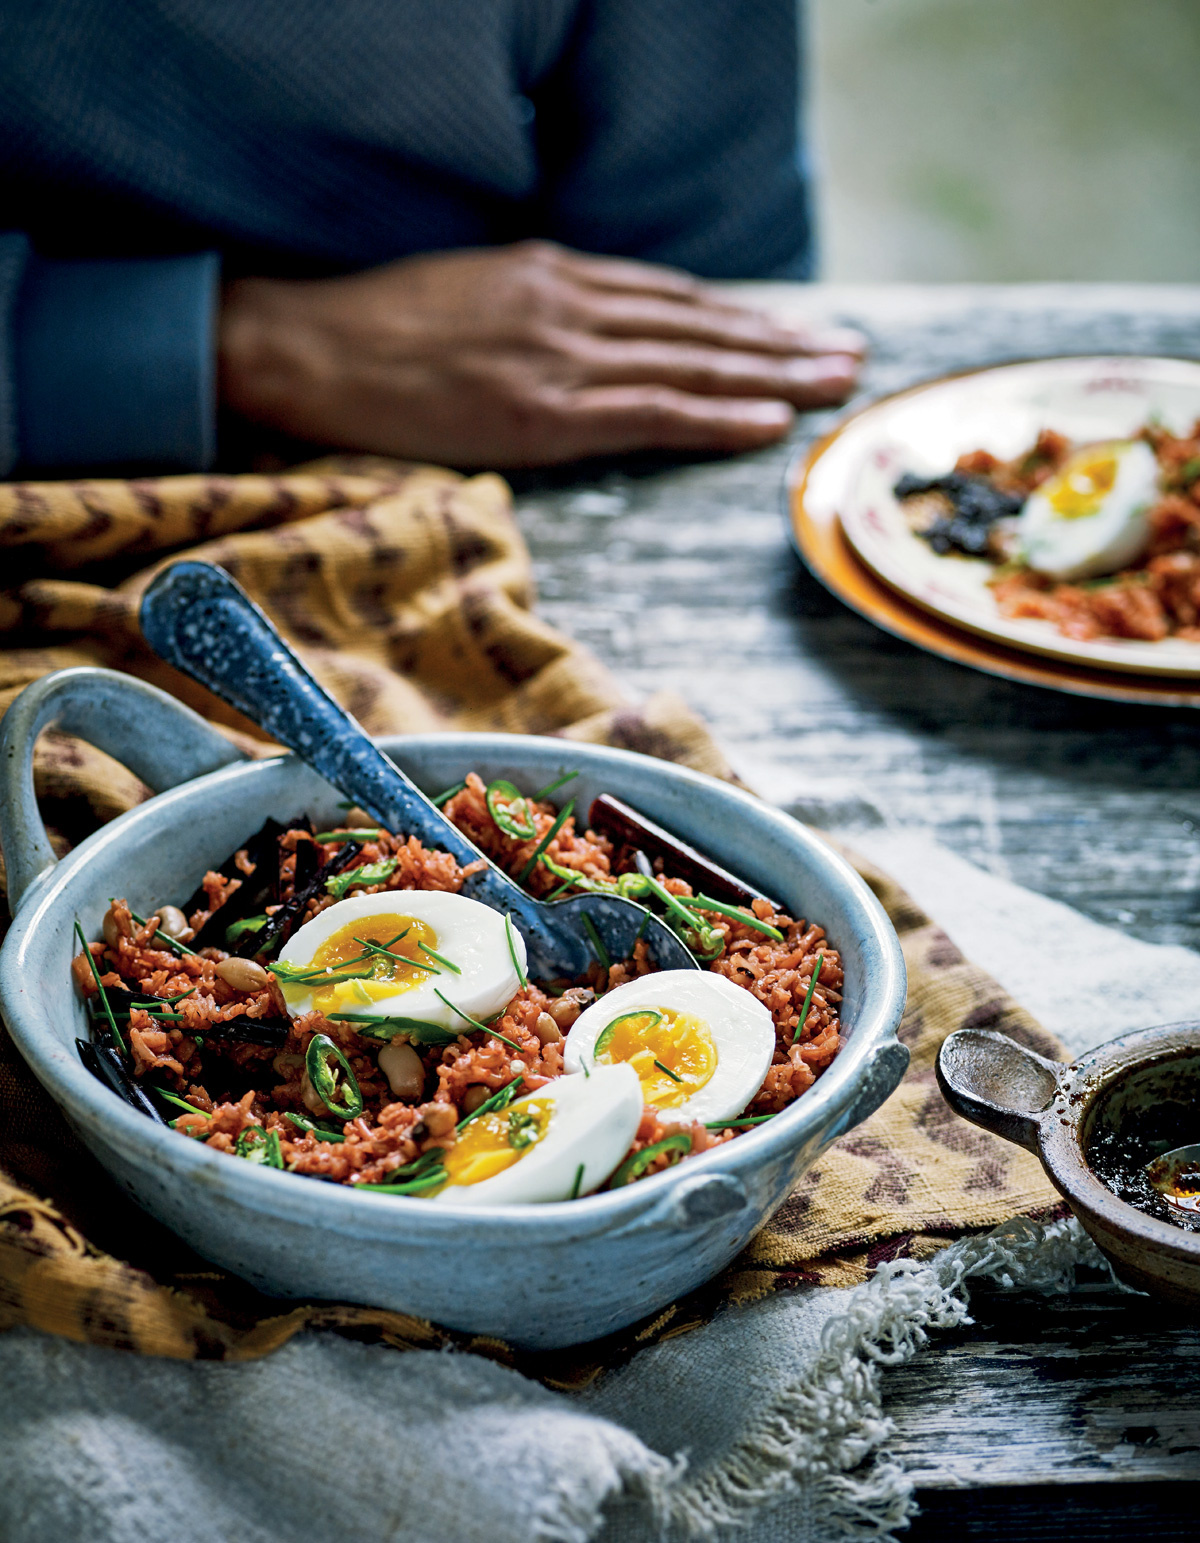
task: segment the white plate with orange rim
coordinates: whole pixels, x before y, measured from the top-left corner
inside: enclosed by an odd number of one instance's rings
[[[861,411],[841,435],[838,458],[847,474],[838,514],[844,534],[859,559],[883,582],[923,609],[1007,647],[1102,669],[1161,676],[1200,677],[1200,643],[1171,637],[1155,642],[1104,637],[1085,641],[1065,637],[1048,621],[1003,617],[988,583],[996,569],[983,559],[938,554],[912,530],[892,489],[905,471],[925,476],[948,472],[962,453],[981,448],[1007,460],[1031,446],[1042,428],[1052,429],[1079,443],[1129,437],[1151,418],[1182,434],[1200,417],[1200,362],[1135,356],[1085,356],[1020,362],[944,378],[884,399]]]

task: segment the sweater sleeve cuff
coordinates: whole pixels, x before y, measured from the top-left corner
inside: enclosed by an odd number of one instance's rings
[[[14,367],[19,470],[110,467],[173,470],[206,469],[215,452],[215,335],[220,260],[212,252],[181,257],[112,261],[48,261],[35,256],[29,261],[17,302],[14,331]]]

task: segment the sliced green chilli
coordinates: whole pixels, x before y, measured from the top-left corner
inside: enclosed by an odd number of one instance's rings
[[[326,891],[337,900],[343,899],[351,888],[362,886],[372,886],[385,883],[399,864],[399,858],[387,858],[336,874],[327,879],[325,883]]]
[[[687,1132],[676,1132],[625,1159],[613,1175],[610,1184],[611,1188],[621,1187],[639,1179],[658,1156],[665,1153],[678,1152],[681,1157],[691,1150],[691,1135]]]
[[[664,1013],[651,1007],[627,1012],[617,1016],[602,1030],[596,1041],[593,1054],[598,1056],[606,1049],[617,1026],[626,1021],[636,1018],[647,1018],[651,1020],[646,1027],[651,1028],[663,1021]]]
[[[327,1035],[316,1034],[310,1042],[306,1054],[306,1070],[314,1090],[332,1114],[346,1120],[354,1119],[362,1112],[364,1105],[362,1095],[350,1064],[341,1050]]]
[[[235,1140],[234,1150],[237,1155],[252,1163],[264,1165],[279,1169],[284,1167],[278,1132],[272,1131],[268,1132],[261,1127],[249,1126],[244,1129]]]
[[[545,862],[544,855],[549,846],[574,811],[575,800],[571,799],[562,809],[533,852],[518,876],[518,883],[524,884],[540,859]]]
[[[264,914],[240,919],[230,924],[225,930],[225,940],[230,946],[247,933],[260,931],[267,923],[268,917]]]
[[[512,782],[504,779],[497,779],[488,786],[485,797],[488,810],[497,827],[506,834],[518,839],[527,840],[536,837],[537,831],[529,801]]]

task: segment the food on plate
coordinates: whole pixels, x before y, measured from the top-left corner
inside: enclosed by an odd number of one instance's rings
[[[1102,635],[1156,641],[1169,636],[1200,641],[1200,422],[1186,436],[1176,436],[1152,422],[1130,439],[1077,445],[1046,429],[1028,451],[1007,462],[979,449],[960,457],[953,471],[934,478],[902,477],[894,489],[914,531],[942,556],[956,553],[988,560],[996,570],[990,582],[999,609],[1005,617],[1048,619],[1066,636],[1085,641]]]
[[[1106,575],[1139,560],[1150,542],[1148,511],[1158,498],[1158,463],[1144,440],[1092,444],[1072,452],[1057,470],[1029,495],[1017,523],[1017,552],[1019,560],[1038,573],[1064,583]]]
[[[144,917],[116,898],[103,917],[102,941],[81,944],[72,971],[89,1008],[93,1037],[79,1041],[81,1058],[128,1102],[186,1136],[246,1161],[382,1194],[418,1197],[440,1204],[488,1205],[567,1200],[632,1183],[768,1120],[805,1092],[840,1050],[841,963],[819,926],[784,915],[763,898],[743,907],[696,891],[669,864],[576,824],[572,799],[558,810],[549,798],[573,773],[535,794],[472,774],[437,798],[453,822],[530,891],[547,898],[590,890],[624,894],[659,912],[693,950],[703,970],[658,972],[640,939],[627,960],[609,960],[597,936],[595,962],[580,980],[530,981],[524,942],[511,919],[459,892],[476,867],[352,816],[339,828],[317,832],[308,818],[267,822],[180,906],[176,897]]]

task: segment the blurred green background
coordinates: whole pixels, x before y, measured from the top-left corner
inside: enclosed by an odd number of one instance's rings
[[[1200,0],[808,0],[811,97],[808,122],[819,178],[821,277],[831,280],[1200,280]]]

